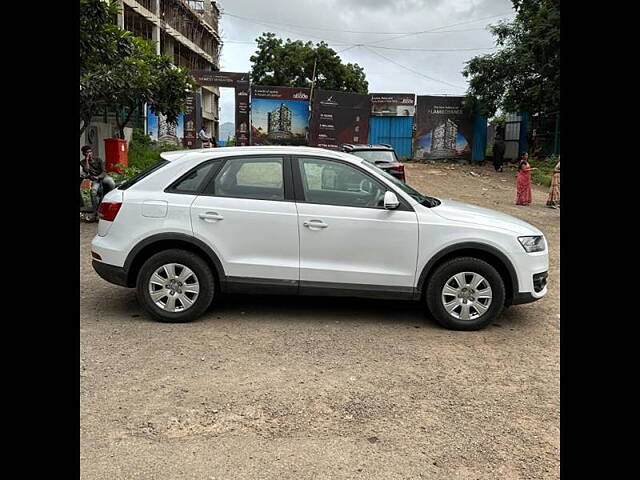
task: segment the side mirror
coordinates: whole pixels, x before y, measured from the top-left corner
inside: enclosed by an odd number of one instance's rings
[[[384,195],[384,208],[387,209],[391,210],[396,209],[399,205],[400,203],[395,193],[394,193],[390,191],[386,191]]]

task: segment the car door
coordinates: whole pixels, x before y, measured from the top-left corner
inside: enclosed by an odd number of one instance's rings
[[[383,205],[383,194],[390,189],[367,172],[350,163],[331,158],[300,156],[294,158],[293,171],[298,213],[298,228],[300,239],[300,293],[320,293],[371,294],[382,297],[386,292],[394,296],[410,296],[413,291],[416,268],[418,241],[418,226],[416,214],[408,203],[403,202],[396,210],[386,210]]]
[[[297,214],[292,192],[289,160],[279,155],[252,155],[227,158],[202,193],[194,201],[191,207],[191,218],[194,235],[208,244],[217,254],[223,266],[228,282],[237,284],[288,285],[297,290],[299,267]]]

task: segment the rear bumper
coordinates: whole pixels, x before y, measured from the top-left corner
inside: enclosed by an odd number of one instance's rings
[[[130,287],[127,283],[127,273],[122,267],[118,267],[94,260],[93,259],[92,265],[97,274],[103,279],[109,282],[119,286]]]

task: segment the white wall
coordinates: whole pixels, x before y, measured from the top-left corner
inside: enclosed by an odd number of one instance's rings
[[[112,138],[114,133],[114,128],[111,123],[97,122],[92,122],[85,132],[80,136],[79,143],[79,148],[78,152],[79,158],[82,158],[82,154],[80,150],[84,145],[88,144],[87,137],[87,132],[91,126],[96,126],[98,130],[98,139],[96,147],[94,147],[94,156],[100,157],[101,159],[106,160],[105,156],[104,139],[107,138]],[[124,132],[126,141],[130,143],[133,129],[129,127],[125,127]]]

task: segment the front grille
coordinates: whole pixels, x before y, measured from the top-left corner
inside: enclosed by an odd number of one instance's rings
[[[538,293],[543,290],[547,283],[548,272],[541,272],[543,273],[534,274],[533,277],[533,283],[535,292]]]

